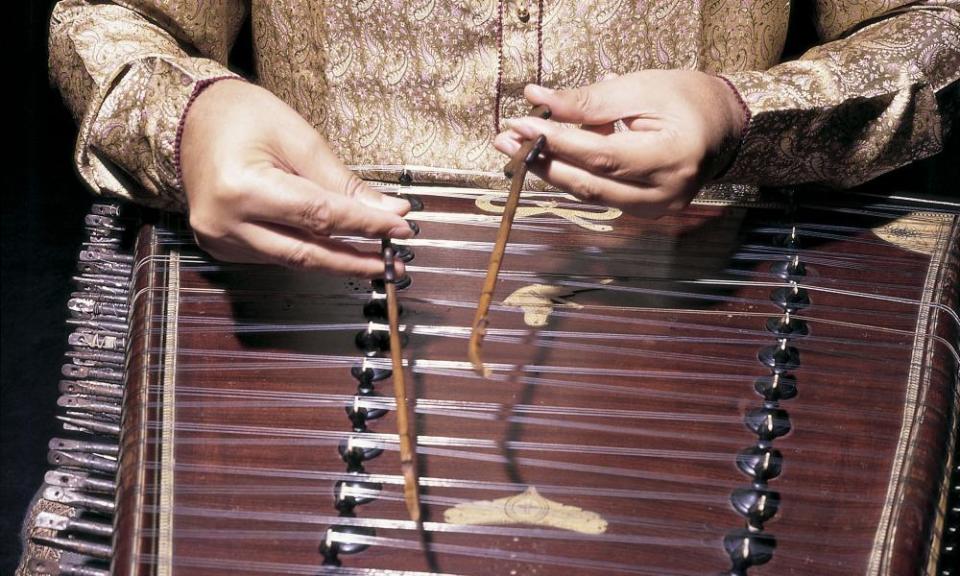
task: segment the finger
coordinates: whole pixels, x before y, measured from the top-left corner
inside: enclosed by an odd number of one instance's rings
[[[682,198],[676,198],[661,189],[621,181],[593,174],[579,167],[555,158],[548,157],[531,165],[530,170],[547,182],[588,202],[619,208],[631,214],[644,218],[658,218],[669,212],[681,209],[688,202]]]
[[[508,156],[513,156],[520,148],[524,139],[520,134],[512,130],[507,130],[497,135],[493,142],[495,149]]]
[[[545,155],[557,158],[596,174],[613,178],[644,181],[655,170],[672,164],[678,156],[672,145],[657,132],[627,132],[604,135],[580,128],[563,125],[538,118],[525,117],[509,120],[505,123],[525,140],[533,140],[543,134],[546,138]]]
[[[275,264],[297,269],[329,271],[340,275],[359,276],[370,278],[384,276],[384,263],[379,253],[361,251],[344,243],[329,239],[304,236],[293,230],[276,226],[247,223],[237,229],[237,236],[241,244],[246,245],[247,251],[242,261]],[[405,272],[402,261],[395,261],[396,272],[401,275]]]
[[[296,138],[288,137],[282,139],[285,155],[289,157],[291,171],[302,176],[323,188],[341,195],[353,198],[368,206],[395,213],[402,216],[409,212],[410,206],[408,201],[399,197],[386,195],[374,190],[353,172],[346,167],[334,153],[323,138],[318,135],[307,123],[300,127],[302,132],[304,128],[309,132],[301,133]]]
[[[637,93],[637,87],[631,84],[623,77],[616,77],[593,84],[566,90],[554,90],[541,86],[531,84],[526,86],[524,92],[526,98],[532,105],[545,105],[550,108],[553,120],[568,123],[594,125],[609,123],[624,118],[643,114],[642,100]]]
[[[288,173],[280,169],[269,169],[264,171],[261,181],[257,183],[261,190],[244,209],[247,219],[273,223],[316,236],[327,236],[335,234],[354,234],[372,238],[410,238],[414,234],[407,222],[395,213],[371,206],[356,199],[327,191],[308,179]]]

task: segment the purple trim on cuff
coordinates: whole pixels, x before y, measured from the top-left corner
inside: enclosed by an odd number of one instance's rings
[[[175,137],[174,148],[174,157],[176,184],[180,191],[184,191],[182,175],[181,156],[181,141],[188,111],[198,96],[207,88],[218,81],[228,79],[234,79],[243,80],[243,78],[233,75],[225,75],[204,79],[197,82],[194,86],[192,92],[181,113],[178,123]]]
[[[713,176],[712,180],[717,180],[729,173],[739,157],[743,144],[746,139],[751,127],[752,113],[743,97],[735,85],[727,78],[721,75],[716,75],[716,77],[724,82],[734,94],[738,101],[743,114],[743,127],[733,155],[729,161],[717,174]]]

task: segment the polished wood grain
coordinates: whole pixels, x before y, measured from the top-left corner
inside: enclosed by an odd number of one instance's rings
[[[416,244],[411,286],[400,293],[408,338],[403,357],[416,364],[407,374],[419,407],[415,418],[424,518],[429,528],[455,503],[506,498],[534,485],[545,498],[600,514],[610,526],[598,537],[531,525],[461,529],[444,523],[427,533],[427,552],[421,550],[421,536],[406,526],[393,411],[367,425],[386,450],[363,467],[384,485],[380,497],[353,510],[358,521],[377,520],[379,544],[340,559],[345,567],[432,571],[461,574],[719,574],[731,566],[721,540],[745,523],[728,502],[732,490],[750,483],[734,464],[737,452],[758,440],[743,424],[744,414],[763,405],[753,382],[771,372],[756,359],[758,351],[777,342],[763,325],[780,311],[770,299],[770,265],[791,255],[777,240],[796,221],[812,305],[796,314],[810,324],[810,335],[791,342],[800,352],[797,398],[782,401],[793,430],[772,443],[784,456],[783,472],[768,485],[782,497],[779,513],[763,527],[778,540],[773,559],[749,574],[866,575],[886,500],[911,376],[921,388],[919,411],[890,541],[889,574],[918,574],[926,562],[950,427],[955,426],[957,367],[944,342],[956,342],[956,325],[942,309],[932,312],[927,328],[944,340],[920,339],[922,365],[911,366],[924,282],[932,262],[940,261],[932,301],[956,310],[957,226],[935,259],[883,242],[869,230],[888,218],[820,209],[813,201],[788,220],[781,208],[700,207],[651,223],[622,216],[609,234],[590,232],[558,217],[517,219],[494,302],[529,284],[562,284],[571,290],[544,328],[529,328],[516,308],[493,306],[483,359],[495,366],[493,379],[480,379],[466,363],[466,341],[496,222],[481,226],[421,221],[419,239],[484,242],[469,250]],[[345,411],[358,387],[349,370],[363,361],[353,337],[367,325],[361,311],[370,298],[367,282],[276,269],[182,265],[176,407],[177,430],[174,533],[174,574],[323,573],[321,547],[327,527],[338,522],[333,487],[347,472],[336,445],[353,434]],[[138,251],[143,262],[135,279],[137,314],[126,398],[115,573],[154,573],[157,436],[157,353],[161,333],[165,245],[154,245],[145,231]],[[472,198],[423,197],[427,213],[476,213]],[[377,382],[377,396],[389,403],[391,380]],[[749,282],[742,285],[695,282],[706,279]]]

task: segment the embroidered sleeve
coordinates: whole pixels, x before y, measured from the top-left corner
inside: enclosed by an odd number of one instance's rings
[[[723,181],[776,185],[814,183],[843,187],[859,184],[885,172],[940,151],[960,97],[960,15],[955,2],[930,2],[891,10],[882,2],[841,2],[818,1],[818,33],[829,42],[811,50],[797,60],[777,65],[766,71],[724,74],[739,92],[750,111],[750,120],[737,158],[723,177]]]
[[[226,67],[227,55],[246,13],[245,0],[221,0],[213,2],[194,0],[130,0],[111,3],[82,0],[63,0],[54,7],[50,23],[49,56],[51,82],[59,88],[80,127],[74,158],[79,175],[95,193],[126,197],[156,207],[184,210],[185,203],[176,163],[180,119],[196,91],[217,78],[238,76]]]

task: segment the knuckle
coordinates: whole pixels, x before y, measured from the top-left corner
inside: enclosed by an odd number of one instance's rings
[[[701,171],[698,165],[693,163],[685,163],[677,167],[675,173],[675,179],[680,185],[685,187],[697,182],[701,174]]]
[[[590,111],[595,104],[595,98],[590,90],[581,87],[573,90],[571,96],[576,108],[584,112]]]
[[[594,203],[599,203],[602,199],[602,194],[593,183],[583,179],[579,179],[573,183],[571,191],[573,194],[587,202]]]
[[[284,255],[282,259],[282,264],[288,268],[299,269],[303,269],[309,267],[311,263],[310,253],[308,245],[304,242],[300,241],[295,243],[293,247],[288,250]]]
[[[351,171],[344,185],[344,195],[350,198],[354,198],[359,197],[365,186],[364,181],[354,173]]]
[[[248,195],[250,178],[245,171],[237,170],[230,170],[219,173],[215,181],[213,187],[219,199],[226,202],[232,202]]]
[[[335,224],[332,209],[329,200],[320,196],[313,199],[305,205],[300,215],[301,223],[304,228],[318,235],[328,235],[335,230]]]
[[[611,150],[605,149],[597,149],[587,159],[588,165],[592,171],[607,174],[620,172],[621,164],[616,156]]]
[[[189,220],[190,225],[193,230],[199,246],[203,249],[208,251],[212,248],[215,249],[218,244],[224,239],[226,235],[225,231],[210,218],[204,215],[195,213],[191,213]]]

